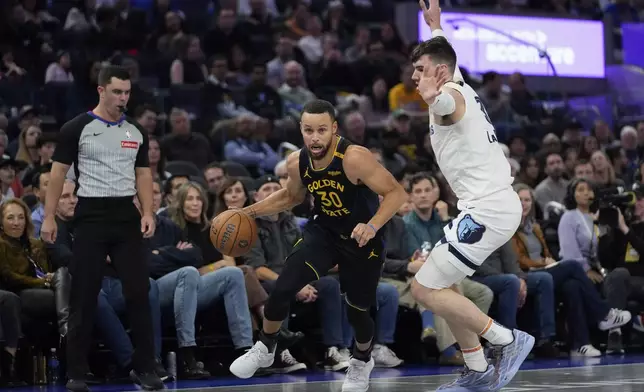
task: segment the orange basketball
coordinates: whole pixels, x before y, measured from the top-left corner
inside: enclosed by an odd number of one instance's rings
[[[257,238],[257,228],[255,220],[240,210],[226,210],[214,218],[211,223],[210,236],[211,241],[217,250],[224,255],[235,257],[241,256],[249,252]]]

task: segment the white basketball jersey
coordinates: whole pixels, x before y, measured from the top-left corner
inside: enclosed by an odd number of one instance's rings
[[[494,128],[480,99],[472,88],[466,84],[461,85],[450,81],[447,86],[460,92],[465,99],[465,112],[463,118],[453,125],[443,126],[435,124],[433,117],[430,111],[430,134],[432,147],[441,171],[457,197],[461,202],[478,201],[499,191],[510,190],[513,182],[510,166],[497,140]]]

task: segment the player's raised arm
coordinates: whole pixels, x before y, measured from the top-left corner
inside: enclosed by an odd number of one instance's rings
[[[356,180],[363,183],[373,191],[383,197],[380,207],[370,221],[365,223],[376,231],[383,227],[405,202],[408,198],[407,193],[390,172],[379,163],[368,149],[360,146],[352,145],[348,149],[344,159],[344,167],[348,177],[352,180]]]
[[[439,0],[429,0],[429,8],[427,7],[426,2],[428,0],[419,0],[419,4],[422,11],[425,22],[429,26],[432,33],[432,37],[442,37],[447,38],[441,26],[441,10],[439,4]],[[464,80],[457,63],[456,65],[452,80],[456,82],[463,82]]]
[[[282,189],[272,194],[268,197],[261,201],[244,208],[243,211],[253,217],[270,216],[290,209],[300,204],[304,201],[306,194],[306,189],[302,183],[299,171],[299,157],[300,151],[288,154],[287,163],[288,178],[286,186]]]
[[[445,38],[434,38],[419,44],[410,55],[414,68],[412,79],[416,82],[418,92],[429,107],[431,115],[442,117],[449,117],[450,123],[456,123],[462,118],[465,112],[465,99],[459,91],[446,83],[453,80],[453,76],[456,69],[456,55],[453,48]]]

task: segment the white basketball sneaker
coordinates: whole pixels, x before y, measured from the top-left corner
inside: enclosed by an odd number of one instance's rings
[[[251,377],[261,368],[268,368],[274,363],[275,352],[269,352],[268,348],[261,341],[257,341],[254,346],[243,355],[235,360],[229,367],[230,372],[239,378],[246,379]]]
[[[353,358],[350,360],[350,364],[342,388],[341,392],[366,392],[369,388],[369,381],[370,375],[375,365],[373,357],[367,363],[360,360]]]

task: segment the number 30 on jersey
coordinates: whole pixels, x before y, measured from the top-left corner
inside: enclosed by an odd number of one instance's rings
[[[475,98],[476,102],[480,105],[480,108],[483,113],[485,118],[489,124],[493,125],[493,124],[481,100],[477,95]],[[487,132],[487,138],[489,143],[497,143],[498,141],[494,130]]]

